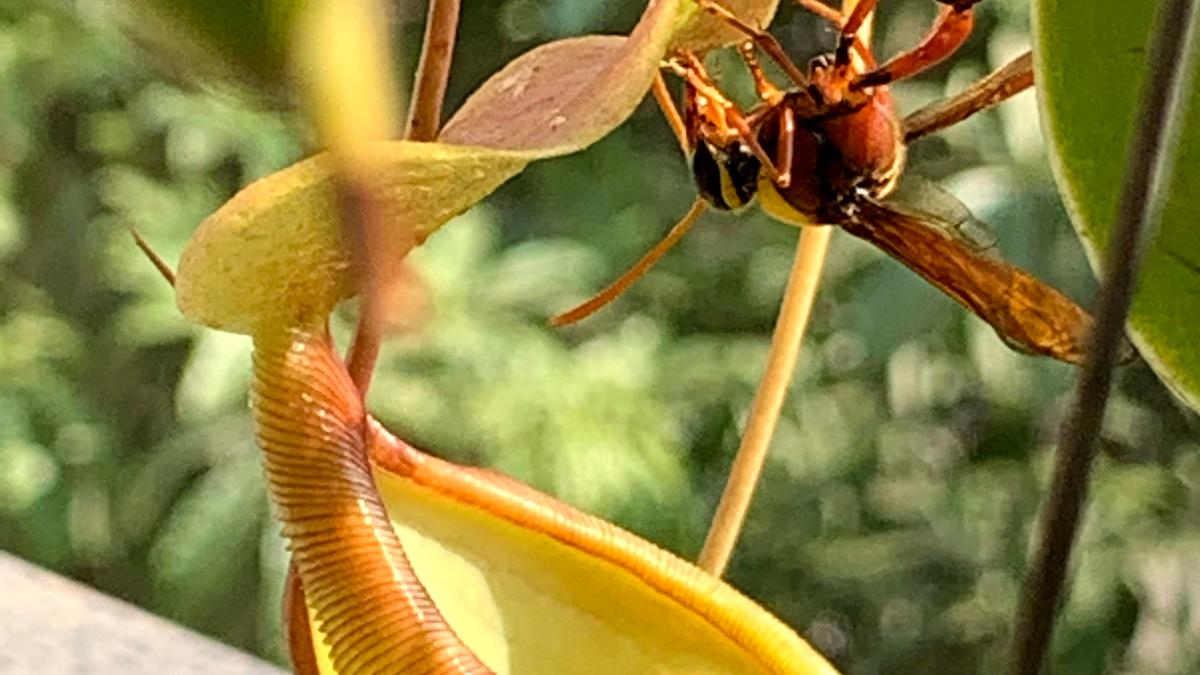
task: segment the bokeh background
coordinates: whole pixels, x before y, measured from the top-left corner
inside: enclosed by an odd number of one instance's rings
[[[0,7],[0,547],[267,658],[281,660],[278,612],[285,556],[268,508],[247,409],[249,340],[191,326],[177,313],[170,289],[132,246],[126,228],[134,225],[171,261],[199,221],[243,185],[311,153],[311,132],[287,105],[236,86],[197,84],[187,61],[153,56],[122,30],[114,5],[94,0],[6,0]],[[647,102],[629,122],[585,153],[537,164],[439,233],[417,253],[409,330],[389,341],[370,403],[391,428],[418,445],[457,461],[495,466],[692,558],[697,554],[760,372],[797,232],[755,213],[707,217],[677,249],[619,302],[575,329],[547,330],[544,320],[607,283],[682,216],[695,193],[677,146],[654,106]],[[987,327],[870,247],[839,235],[765,479],[729,575],[733,582],[796,627],[849,673],[994,672],[1001,670],[1034,519],[1074,374],[1067,366],[1010,353]],[[1074,585],[1055,643],[1053,673],[1185,673],[1200,670],[1200,428],[1140,363],[1119,372],[1075,566]],[[1095,285],[1053,185],[1031,94],[912,147],[909,169],[952,190],[995,228],[1004,254],[1088,303]],[[478,0],[465,3],[447,110],[513,56],[551,38],[628,30],[643,7],[641,0]],[[965,85],[1028,45],[1028,8],[1021,0],[990,0],[979,6],[978,31],[955,61],[895,90],[905,111]],[[877,23],[877,53],[888,55],[915,42],[937,9],[929,0],[887,0]],[[773,30],[800,61],[832,46],[829,28],[785,3]],[[420,40],[423,6],[398,4],[393,11],[401,72],[408,78]],[[732,91],[747,92],[735,62],[717,55],[713,65]],[[337,318],[343,337],[352,312]]]

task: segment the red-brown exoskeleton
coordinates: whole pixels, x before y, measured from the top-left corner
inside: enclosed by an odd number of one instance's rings
[[[615,298],[676,242],[706,208],[737,209],[757,198],[763,209],[777,219],[800,225],[835,225],[885,251],[993,326],[1002,339],[1012,348],[1077,364],[1082,359],[1092,320],[1078,305],[1035,277],[997,258],[988,232],[957,199],[927,183],[902,181],[906,144],[1008,98],[1032,84],[1031,60],[1027,53],[951,99],[935,103],[901,121],[886,85],[921,72],[952,54],[971,32],[973,0],[944,0],[934,27],[916,47],[877,67],[871,53],[854,36],[876,5],[876,0],[863,0],[847,18],[814,0],[799,0],[804,6],[836,23],[841,30],[836,51],[814,59],[805,71],[795,65],[771,35],[742,22],[713,0],[696,0],[703,8],[745,31],[750,38],[741,50],[762,102],[746,113],[724,96],[694,54],[676,54],[664,64],[684,80],[683,113],[676,113],[663,84],[656,87],[656,94],[690,158],[700,196],[687,215],[660,244],[622,278],[587,303],[554,319],[560,325],[577,321]],[[757,48],[770,56],[793,82],[785,89],[772,84],[757,63]]]

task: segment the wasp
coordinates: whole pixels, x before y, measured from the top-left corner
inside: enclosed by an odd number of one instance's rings
[[[1058,290],[997,256],[994,236],[956,198],[929,183],[904,177],[907,144],[1003,101],[1033,84],[1031,57],[1027,53],[949,99],[931,104],[902,120],[887,86],[921,72],[952,55],[971,33],[975,0],[943,0],[935,23],[918,45],[878,66],[871,51],[854,37],[878,0],[862,0],[847,17],[815,0],[798,0],[802,5],[838,25],[837,47],[800,68],[770,33],[744,23],[715,0],[697,0],[701,7],[739,29],[749,37],[738,49],[755,83],[759,103],[746,112],[724,95],[695,53],[675,53],[663,65],[683,80],[682,110],[676,108],[660,76],[653,91],[687,154],[699,195],[686,216],[648,254],[616,282],[580,306],[551,320],[556,326],[576,322],[612,301],[671,248],[706,210],[737,211],[756,200],[764,211],[780,221],[803,226],[834,225],[886,252],[992,326],[1006,344],[1019,351],[1077,364],[1083,359],[1092,323],[1090,315]],[[773,60],[791,81],[785,88],[774,85],[757,59],[760,51]]]

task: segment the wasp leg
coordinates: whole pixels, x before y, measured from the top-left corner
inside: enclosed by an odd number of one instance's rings
[[[853,89],[884,85],[913,76],[937,64],[957,51],[973,30],[973,7],[981,0],[938,0],[942,5],[935,23],[928,33],[916,47],[891,59],[882,66],[857,78],[852,84]]]
[[[843,15],[836,9],[825,4],[819,0],[794,0],[800,7],[822,18],[839,27],[843,24]]]
[[[617,280],[582,304],[549,320],[550,325],[560,327],[576,323],[609,304],[618,297],[639,279],[683,237],[706,210],[706,204],[702,198],[696,198],[687,214],[677,223],[672,228],[665,237]]]
[[[685,156],[689,156],[692,150],[685,123],[678,109],[671,96],[661,72],[658,72],[655,77],[652,87],[652,92],[672,131],[676,137]]]
[[[800,7],[838,27],[840,33],[843,20],[843,15],[836,9],[825,4],[819,0],[794,0]],[[874,58],[866,44],[855,34],[853,42],[854,51],[863,61],[867,67],[873,69],[875,65]]]
[[[783,106],[779,117],[780,149],[774,161],[765,164],[774,168],[773,180],[780,188],[785,188],[791,183],[792,146],[795,124],[794,110],[789,106]],[[777,106],[782,102],[784,94],[770,81],[757,58],[754,41],[748,41],[740,45],[739,51],[754,81],[757,94],[768,108]],[[751,128],[757,127],[747,118],[746,125]],[[764,111],[756,111],[756,120]]]
[[[723,118],[723,122],[735,131],[737,138],[761,163],[773,180],[778,179],[775,163],[757,140],[755,132],[747,122],[745,116],[737,106],[731,101],[712,83],[698,58],[694,54],[686,53],[666,62],[666,66],[682,78],[699,94],[707,98],[707,105],[718,108]],[[688,65],[680,63],[679,59],[687,61]]]
[[[906,144],[959,122],[976,113],[996,105],[1033,85],[1032,57],[1030,51],[1025,53],[952,97],[933,102],[909,115],[903,120],[904,140]]]
[[[755,52],[755,42],[747,41],[739,45],[739,52],[747,68],[753,79],[758,97],[763,101],[773,103],[778,102],[782,97],[782,91],[773,84],[763,69]]]
[[[797,86],[805,86],[807,82],[806,75],[787,54],[780,43],[769,33],[744,22],[725,7],[714,0],[695,0],[699,7],[743,32],[750,38],[773,60],[777,63],[780,67]]]
[[[730,117],[730,123],[738,132],[740,142],[747,147],[756,158],[761,162],[763,170],[767,172],[771,179],[785,187],[790,181],[790,176],[785,178],[785,173],[780,171],[770,156],[757,140],[757,135],[741,113]]]
[[[841,68],[847,68],[851,63],[851,50],[859,41],[857,35],[862,26],[874,11],[878,0],[860,0],[855,5],[850,15],[841,23],[839,40],[835,53],[835,65]],[[864,51],[869,54],[869,50],[856,50],[860,55]]]

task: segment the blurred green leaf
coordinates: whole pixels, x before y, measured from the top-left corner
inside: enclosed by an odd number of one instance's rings
[[[196,55],[195,49],[207,49],[240,74],[249,76],[275,90],[287,74],[286,58],[290,44],[290,32],[301,9],[307,4],[305,0],[126,0],[145,13],[140,18],[143,23],[155,22],[159,24],[138,27],[158,46],[169,49],[174,56]],[[190,44],[180,45],[180,41],[190,41]],[[164,31],[174,34],[159,34]]]
[[[59,476],[57,465],[46,449],[32,444],[20,438],[0,439],[0,511],[17,512],[28,508],[47,493]]]
[[[1111,234],[1145,75],[1150,71],[1148,42],[1160,5],[1153,3],[1109,3],[1093,6],[1042,0],[1034,4],[1037,26],[1035,63],[1045,123],[1058,182],[1094,269],[1101,269]],[[1195,324],[1184,317],[1200,316],[1200,240],[1195,235],[1195,217],[1200,208],[1200,105],[1200,78],[1191,77],[1177,96],[1183,112],[1178,136],[1168,142],[1168,151],[1176,156],[1163,178],[1161,225],[1144,262],[1129,324],[1140,352],[1174,392],[1195,409],[1200,410],[1200,341],[1195,340]],[[1200,61],[1200,51],[1191,50],[1192,72]],[[1103,67],[1096,67],[1098,54],[1104,54]]]

